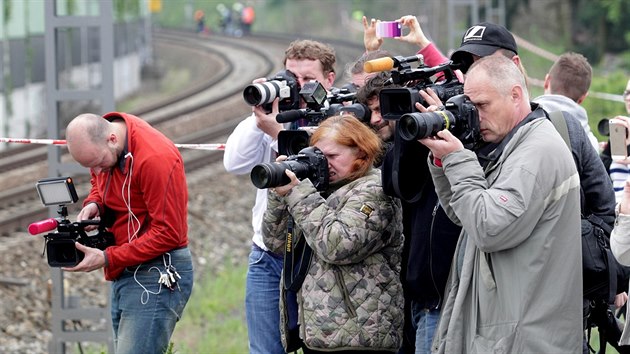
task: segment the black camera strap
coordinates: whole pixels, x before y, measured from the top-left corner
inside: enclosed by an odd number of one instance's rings
[[[294,222],[293,217],[289,215],[287,225],[287,230],[284,257],[283,276],[284,288],[296,292],[300,289],[310,266],[312,257],[312,250],[306,242],[304,235],[296,239],[294,232]]]

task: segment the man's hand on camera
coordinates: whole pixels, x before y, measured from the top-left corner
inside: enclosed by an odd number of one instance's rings
[[[77,216],[77,221],[79,222],[85,220],[91,220],[99,217],[99,209],[97,203],[88,203],[85,207],[84,206]],[[99,226],[97,225],[86,225],[83,229],[87,232],[94,230]]]
[[[427,105],[426,108],[418,102],[415,103],[415,107],[419,111],[423,113],[443,109],[444,106],[438,96],[432,88],[428,88],[425,90],[419,90],[419,95],[423,98]]]
[[[462,142],[449,131],[445,129],[437,133],[437,137],[430,137],[417,140],[421,143],[426,146],[431,150],[433,157],[440,160],[447,155],[453,152],[465,149]]]
[[[262,106],[253,106],[253,113],[255,114],[257,127],[262,131],[273,138],[273,139],[277,139],[279,131],[283,130],[283,124],[276,122],[276,117],[279,112],[279,98],[276,98],[272,104],[272,112],[268,114]]]
[[[74,272],[90,272],[97,269],[103,268],[106,264],[104,251],[100,250],[100,249],[88,247],[78,242],[75,242],[75,247],[85,255],[83,259],[80,263],[73,267],[65,267],[61,268],[65,271]]]

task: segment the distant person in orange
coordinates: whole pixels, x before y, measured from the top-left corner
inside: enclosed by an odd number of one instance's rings
[[[243,33],[243,35],[247,35],[250,34],[251,30],[251,26],[253,23],[255,19],[255,11],[253,7],[254,6],[249,5],[244,7],[241,13],[241,26]]]
[[[205,24],[205,14],[201,9],[197,9],[194,15],[194,19],[196,23],[196,32],[199,33],[206,33],[208,32]]]

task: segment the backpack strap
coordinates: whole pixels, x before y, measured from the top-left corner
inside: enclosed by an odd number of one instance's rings
[[[295,292],[299,291],[305,278],[311,263],[312,254],[312,250],[306,242],[304,235],[303,235],[296,241],[293,233],[294,227],[294,219],[289,215],[286,242],[284,256],[283,268],[284,288]]]
[[[608,304],[612,304],[617,291],[617,272],[610,271],[613,269],[617,269],[615,259],[610,248],[609,239],[612,229],[609,225],[605,223],[602,219],[595,215],[591,214],[585,218],[595,227],[596,226],[600,228],[604,234],[599,234],[599,242],[605,251],[606,257],[607,268],[609,271],[609,293]]]
[[[606,223],[599,217],[597,215],[591,214],[585,218],[593,224],[599,226],[605,233],[607,238],[610,238],[610,236],[612,232],[612,227]]]
[[[548,112],[550,120],[551,120],[559,134],[561,135],[566,144],[571,151],[571,146],[569,138],[568,128],[562,112],[563,111],[551,111],[553,112]]]

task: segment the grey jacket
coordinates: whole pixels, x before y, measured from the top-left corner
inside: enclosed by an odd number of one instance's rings
[[[472,151],[464,150],[449,154],[442,161],[443,169],[431,164],[430,168],[440,200],[453,220],[464,227],[456,251],[447,288],[446,301],[434,340],[433,352],[439,353],[580,353],[582,344],[582,285],[579,198],[579,179],[574,162],[566,145],[540,108],[528,116],[499,146],[503,151],[483,169]]]
[[[582,128],[586,134],[590,144],[596,152],[599,152],[599,144],[597,139],[591,130],[586,110],[580,105],[566,96],[553,94],[546,94],[538,97],[533,100],[535,102],[541,104],[544,109],[548,112],[555,111],[565,111],[578,120]]]
[[[293,217],[295,225],[294,237],[304,237],[313,251],[313,259],[298,295],[300,335],[307,347],[313,349],[367,349],[396,351],[402,343],[403,312],[404,302],[400,277],[402,249],[403,245],[401,204],[397,199],[384,194],[381,184],[380,171],[373,169],[365,176],[341,186],[324,199],[308,179],[303,179],[285,198],[269,192],[268,206],[263,223],[263,239],[267,247],[274,252],[282,253],[285,247],[288,214]]]

